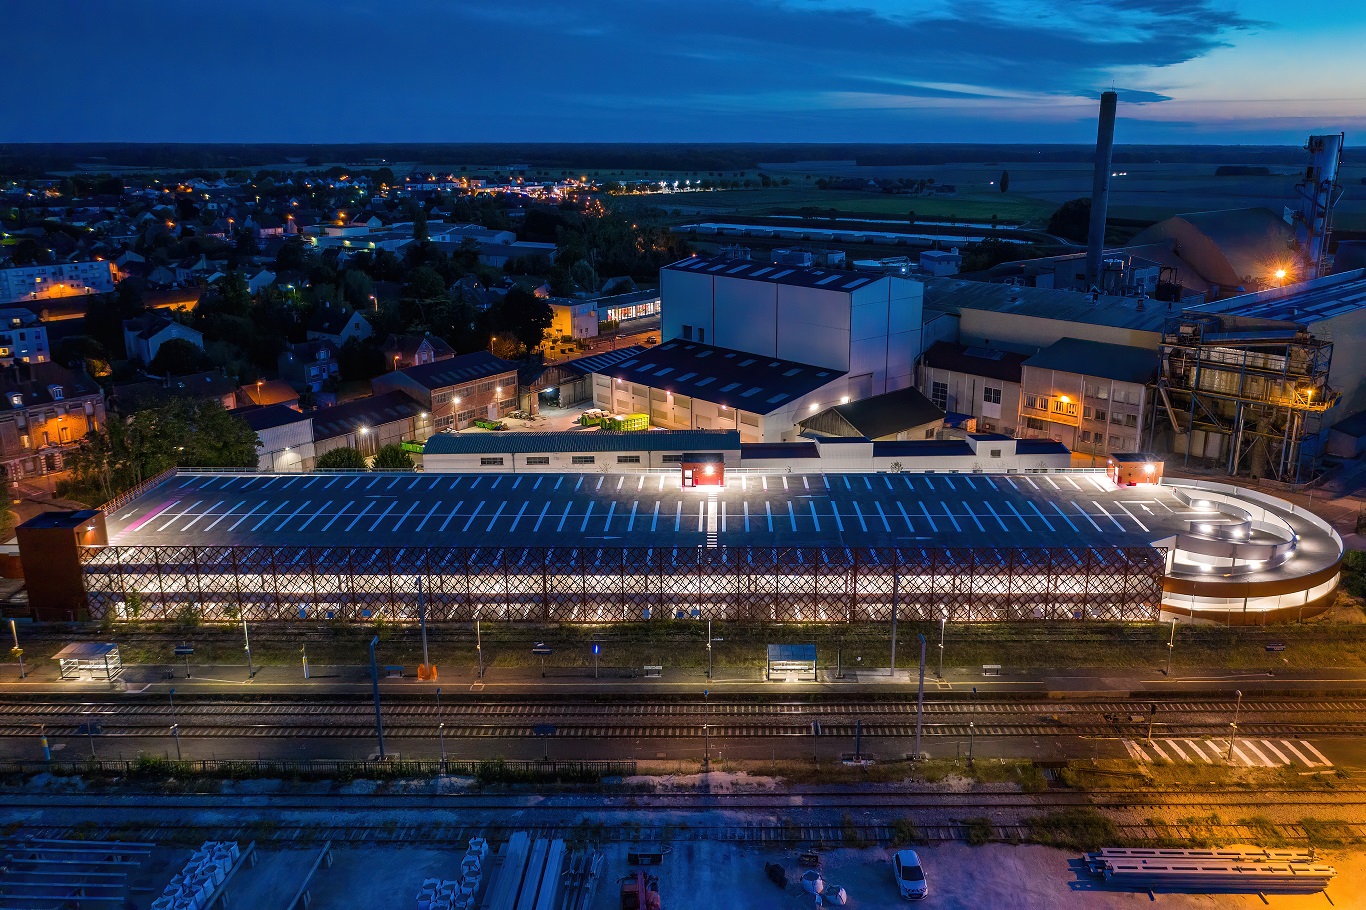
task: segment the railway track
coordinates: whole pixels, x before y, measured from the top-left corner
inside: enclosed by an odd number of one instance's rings
[[[383,709],[388,736],[432,739],[441,725],[448,738],[532,738],[539,726],[554,725],[556,737],[576,739],[725,738],[852,737],[858,727],[868,738],[914,736],[916,703],[902,700],[761,702],[756,700],[678,701],[510,701],[449,699],[443,703],[401,698],[385,699]],[[359,699],[283,700],[210,698],[181,699],[174,706],[161,699],[78,701],[51,699],[26,703],[0,703],[0,735],[81,736],[92,723],[103,736],[161,736],[172,723],[187,737],[351,738],[369,736],[373,729],[372,705]],[[1235,706],[1226,700],[1179,699],[1082,702],[1003,701],[932,701],[925,704],[922,734],[933,737],[1133,736],[1147,728],[1149,704],[1157,705],[1155,727],[1162,736],[1197,737],[1225,734]],[[1272,699],[1243,701],[1239,726],[1244,735],[1268,737],[1366,736],[1366,699]]]

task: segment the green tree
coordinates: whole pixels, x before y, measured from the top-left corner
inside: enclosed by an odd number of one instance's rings
[[[429,240],[428,228],[426,214],[421,205],[415,205],[413,216],[413,238],[415,242],[424,243]]]
[[[414,463],[410,454],[399,443],[392,443],[381,447],[376,454],[371,469],[375,471],[405,471],[412,470]]]
[[[1091,208],[1091,201],[1089,196],[1066,201],[1054,212],[1048,223],[1047,232],[1056,236],[1079,243],[1085,242],[1088,237]]]
[[[255,467],[258,463],[258,449],[260,442],[256,434],[244,420],[226,409],[216,399],[197,403],[188,414],[190,426],[177,460],[178,465],[200,467]]]
[[[200,371],[207,368],[208,361],[204,351],[187,339],[175,338],[162,343],[148,368],[152,374],[162,376],[179,376]]]
[[[321,471],[336,470],[366,470],[366,460],[364,456],[359,450],[349,447],[341,447],[327,451],[316,460],[316,469]]]
[[[495,330],[510,334],[529,352],[541,344],[553,320],[553,313],[547,301],[520,287],[513,287],[497,306],[494,316]]]
[[[1010,178],[1009,171],[1007,170],[1003,170],[998,182],[999,191],[1004,194],[1008,191]]]

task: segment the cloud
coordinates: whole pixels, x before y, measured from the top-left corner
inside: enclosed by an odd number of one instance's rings
[[[745,136],[757,140],[896,140],[952,113],[989,118],[1003,140],[1022,141],[1019,130],[1002,128],[1018,112],[1056,106],[1070,117],[1078,99],[1093,99],[1117,77],[1144,86],[1121,91],[1123,101],[1146,106],[1169,102],[1161,72],[1227,46],[1236,35],[1266,26],[1212,0],[957,0],[912,6],[907,0],[693,0],[685,5],[659,0],[388,0],[237,0],[229,6],[168,0],[123,0],[118,17],[80,16],[83,0],[7,0],[0,22],[25,39],[11,43],[10,71],[44,74],[31,90],[0,97],[0,139],[263,140],[707,140]],[[852,134],[821,135],[823,112]]]

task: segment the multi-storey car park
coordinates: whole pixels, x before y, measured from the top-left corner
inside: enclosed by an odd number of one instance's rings
[[[737,472],[716,461],[721,485],[691,488],[678,468],[637,473],[171,473],[103,511],[46,514],[19,529],[20,548],[34,609],[64,620],[70,614],[148,620],[172,618],[191,608],[207,620],[416,620],[421,609],[431,621],[603,622],[685,618],[796,622],[918,620],[1156,620],[1163,610],[1241,624],[1296,619],[1326,608],[1338,582],[1342,540],[1321,518],[1274,497],[1224,484],[1182,480],[1119,486],[1103,471],[1054,470],[1018,473],[839,473]]]

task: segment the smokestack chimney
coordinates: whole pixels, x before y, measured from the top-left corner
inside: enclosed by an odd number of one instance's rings
[[[1087,282],[1093,287],[1099,286],[1102,255],[1104,244],[1110,178],[1112,167],[1113,147],[1117,102],[1116,92],[1103,92],[1101,97],[1091,202],[1086,269]]]

